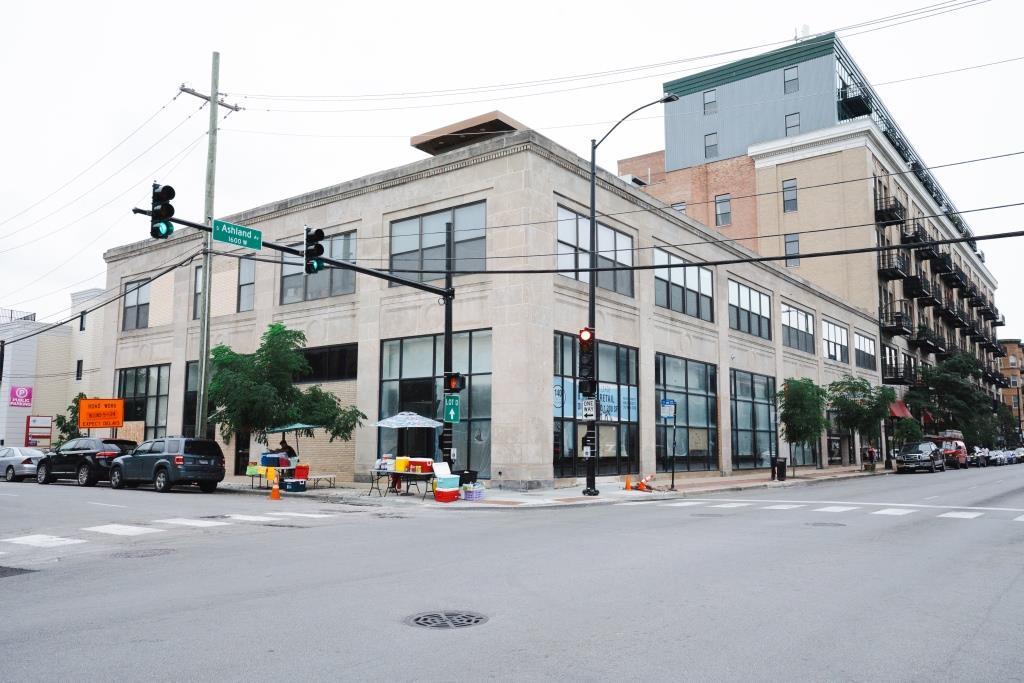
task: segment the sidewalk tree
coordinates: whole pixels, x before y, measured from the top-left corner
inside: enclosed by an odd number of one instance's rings
[[[789,443],[811,444],[817,441],[827,426],[827,420],[825,412],[827,393],[825,389],[816,385],[810,378],[787,378],[778,394],[779,420],[783,427],[786,439]]]
[[[79,403],[80,399],[87,398],[85,393],[79,393],[72,401],[68,407],[66,413],[55,416],[53,422],[58,431],[58,437],[54,447],[58,446],[74,438],[78,438],[82,436],[78,426],[79,422]]]
[[[909,389],[903,400],[916,416],[929,415],[935,431],[953,429],[961,431],[968,446],[992,446],[998,430],[991,399],[975,382],[983,375],[980,362],[971,355],[960,353],[933,366],[922,368],[921,381]]]
[[[366,416],[354,406],[343,406],[336,395],[314,384],[302,390],[295,385],[295,380],[311,373],[311,369],[301,351],[307,341],[303,332],[289,329],[281,323],[273,323],[262,335],[259,348],[252,354],[239,354],[226,345],[219,345],[211,350],[211,377],[209,391],[210,401],[217,407],[210,421],[218,425],[222,436],[228,443],[236,432],[248,432],[260,443],[267,444],[267,430],[273,427],[297,423],[315,424],[325,429],[331,439],[349,440],[354,430]],[[312,436],[312,430],[307,430],[305,436]]]
[[[893,438],[896,445],[901,448],[905,444],[923,441],[924,435],[923,429],[918,421],[912,418],[901,418],[896,423],[893,432]]]
[[[881,423],[889,413],[890,405],[896,398],[894,390],[886,386],[874,386],[864,379],[848,375],[831,383],[828,387],[828,396],[829,410],[833,413],[836,424],[840,429],[855,431],[864,439],[870,440],[879,438]]]

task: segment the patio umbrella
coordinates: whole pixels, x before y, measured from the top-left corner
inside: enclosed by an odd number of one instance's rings
[[[295,448],[296,456],[298,456],[298,436],[302,433],[310,434],[313,429],[319,428],[320,426],[303,423],[293,423],[287,425],[266,429],[266,434],[279,433],[295,432]]]
[[[434,428],[441,427],[442,423],[432,419],[424,417],[416,413],[405,411],[379,421],[374,425],[378,427],[397,429],[412,428]]]

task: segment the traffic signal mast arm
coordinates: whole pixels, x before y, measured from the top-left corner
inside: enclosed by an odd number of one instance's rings
[[[389,273],[326,257],[320,256],[319,260],[327,265],[352,271],[437,295],[444,298],[454,299],[454,288],[443,288],[393,275]],[[297,248],[264,240],[261,244],[265,247],[305,259],[306,255],[304,248]],[[164,221],[212,233],[212,227],[179,218],[169,218]],[[152,212],[145,209],[133,208],[133,213],[151,216]]]

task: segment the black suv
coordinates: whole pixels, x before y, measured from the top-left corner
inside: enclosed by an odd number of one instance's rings
[[[94,486],[99,480],[108,480],[111,463],[117,457],[132,450],[136,445],[135,441],[112,438],[96,438],[84,437],[70,440],[42,457],[37,464],[36,481],[40,484],[48,484],[57,479],[75,479],[79,486]]]
[[[115,458],[111,466],[110,478],[111,486],[116,489],[152,482],[157,492],[169,492],[174,485],[197,484],[203,492],[213,492],[225,477],[224,456],[217,442],[212,440],[183,437],[165,437],[144,442],[128,454]]]
[[[897,463],[897,472],[909,471],[914,472],[919,469],[923,469],[933,472],[940,470],[945,471],[946,465],[942,449],[932,442],[926,441],[917,443],[909,443],[900,449],[900,454],[896,457]]]

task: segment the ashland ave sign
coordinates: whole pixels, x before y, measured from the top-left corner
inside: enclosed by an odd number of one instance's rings
[[[262,249],[262,234],[259,230],[214,219],[212,229],[212,240],[250,249],[257,250]]]

